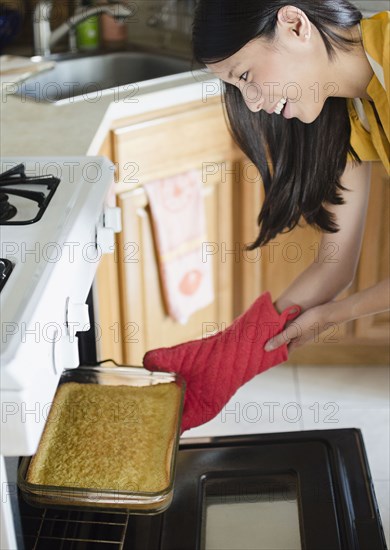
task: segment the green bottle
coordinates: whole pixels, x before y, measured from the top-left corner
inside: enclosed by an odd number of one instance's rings
[[[80,50],[93,50],[99,47],[99,15],[95,15],[90,17],[79,23],[76,27],[76,38],[77,48]],[[84,12],[92,6],[91,0],[82,0],[80,8],[77,11],[78,14]]]

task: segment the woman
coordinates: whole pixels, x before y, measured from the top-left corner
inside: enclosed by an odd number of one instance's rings
[[[251,249],[264,245],[279,233],[293,229],[301,219],[323,231],[319,256],[282,294],[273,305],[268,292],[264,293],[227,329],[210,337],[147,352],[143,364],[148,369],[180,372],[187,384],[181,430],[189,429],[214,418],[239,387],[261,372],[286,360],[289,351],[313,339],[313,324],[322,332],[328,323],[341,323],[389,309],[389,280],[342,300],[332,300],[353,281],[360,252],[368,202],[371,160],[381,160],[389,172],[389,11],[364,21],[360,12],[346,0],[299,0],[293,6],[281,0],[198,0],[193,29],[194,56],[224,82],[226,110],[234,139],[261,173],[265,190],[265,198],[258,220],[261,230]],[[326,263],[327,247],[330,243],[339,250],[336,263]],[[271,340],[263,329],[267,326],[277,327]]]
[[[359,10],[346,0],[302,0],[291,4],[278,0],[199,0],[193,26],[193,47],[196,60],[202,63],[224,82],[225,105],[233,137],[261,173],[265,190],[265,200],[258,218],[260,233],[250,249],[265,245],[279,233],[293,229],[301,219],[323,231],[319,257],[279,296],[274,305],[279,312],[292,304],[300,304],[302,313],[287,328],[267,343],[264,350],[272,350],[287,342],[289,351],[314,339],[313,325],[317,324],[321,333],[329,323],[341,323],[389,309],[389,280],[385,281],[342,300],[333,301],[354,279],[364,232],[370,181],[370,161],[381,160],[389,173],[389,94],[390,90],[389,59],[389,11],[364,20]],[[335,243],[339,251],[337,264],[324,262],[328,243]]]

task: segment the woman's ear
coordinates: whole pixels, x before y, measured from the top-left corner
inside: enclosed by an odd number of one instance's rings
[[[309,19],[303,11],[295,6],[289,5],[279,9],[277,16],[277,24],[279,28],[279,31],[284,31],[290,38],[292,33],[293,36],[307,42],[310,38],[312,29]]]

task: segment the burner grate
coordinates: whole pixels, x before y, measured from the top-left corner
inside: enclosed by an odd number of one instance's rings
[[[52,175],[32,176],[26,176],[25,171],[25,165],[22,163],[0,174],[0,225],[23,225],[35,223],[41,219],[56,190],[59,183],[60,179]],[[38,207],[38,211],[36,215],[29,219],[16,220],[12,219],[17,215],[18,209],[8,201],[10,195],[14,197],[20,197],[28,201],[30,200],[36,202]],[[14,186],[46,186],[47,193],[40,191],[16,187]]]
[[[12,262],[7,259],[2,259],[1,257],[0,262],[0,291],[2,290],[8,279],[12,271],[13,267],[13,266]]]
[[[13,218],[16,215],[17,211],[15,207],[11,204],[9,202],[9,197],[10,196],[5,193],[0,193],[0,221],[6,221]]]

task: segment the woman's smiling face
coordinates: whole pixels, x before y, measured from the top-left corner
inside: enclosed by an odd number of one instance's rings
[[[260,37],[251,41],[226,60],[206,65],[221,80],[238,87],[248,108],[254,112],[264,109],[270,115],[291,118],[295,117],[306,123],[311,123],[319,116],[328,95],[336,95],[337,88],[336,84],[327,86],[325,78],[329,61],[325,46],[317,30],[309,21],[303,12],[297,12],[297,8],[287,7],[279,11],[275,38],[271,41]]]

